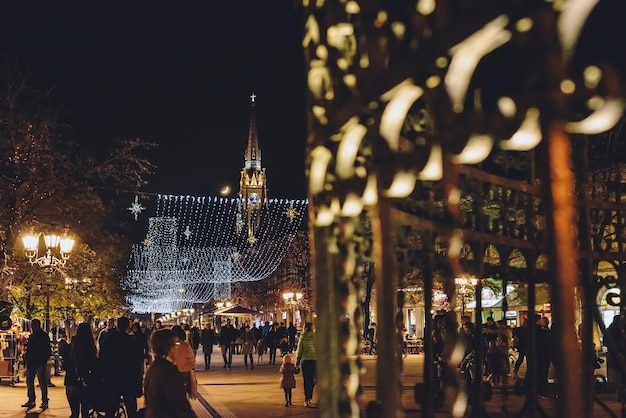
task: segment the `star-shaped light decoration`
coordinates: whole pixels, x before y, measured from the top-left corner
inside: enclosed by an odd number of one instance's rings
[[[258,240],[255,236],[252,235],[248,238],[248,242],[252,245],[254,245]]]
[[[290,221],[290,223],[294,223],[293,222],[299,214],[299,213],[293,206],[293,202],[294,201],[290,202],[290,207],[282,214],[285,214]]]
[[[241,256],[242,255],[238,252],[234,252],[233,255],[233,259],[235,260],[239,260],[239,259]]]
[[[148,235],[147,234],[145,238],[142,242],[144,246],[150,246],[151,244],[151,242]]]
[[[138,216],[142,211],[146,209],[146,208],[141,205],[138,201],[138,197],[136,194],[133,202],[132,202],[130,207],[127,208],[134,216],[136,222],[138,220]]]
[[[183,233],[185,236],[187,240],[189,240],[192,234],[192,233],[190,229],[189,225],[187,225],[185,231]]]

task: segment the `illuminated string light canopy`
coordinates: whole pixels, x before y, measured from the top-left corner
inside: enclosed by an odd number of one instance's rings
[[[281,262],[301,224],[308,203],[304,200],[268,199],[266,171],[262,165],[256,125],[256,95],[252,94],[249,132],[243,167],[240,173],[239,190],[236,198],[228,198],[229,187],[222,188],[222,197],[206,197],[158,195],[155,217],[149,219],[149,232],[142,245],[137,245],[133,248],[126,284],[132,308],[138,312],[167,312],[190,308],[193,303],[204,303],[209,300],[229,300],[231,283],[262,280],[274,272]]]
[[[246,229],[237,231],[236,224],[240,203],[237,198],[158,195],[155,217],[150,218],[147,238],[140,244],[133,246],[125,287],[129,293],[128,300],[134,312],[166,312],[189,308],[195,303],[202,303],[212,299],[230,299],[230,284],[239,281],[257,281],[268,277],[280,264],[302,222],[307,206],[307,200],[268,199],[260,211],[252,243]]]

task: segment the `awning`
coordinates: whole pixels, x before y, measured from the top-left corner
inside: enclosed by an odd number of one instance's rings
[[[222,308],[215,311],[212,314],[216,316],[226,316],[241,317],[258,316],[262,314],[255,310],[244,307],[238,305],[234,305],[234,306]]]
[[[502,306],[502,302],[504,298],[500,298],[496,299],[482,300],[482,308],[492,308],[496,307],[501,308]],[[476,301],[471,301],[467,303],[466,302],[465,307],[467,309],[475,309],[476,307]]]
[[[509,310],[515,310],[521,308],[527,308],[528,303],[527,292],[522,289],[507,295],[507,306]],[[500,298],[496,299],[488,299],[490,300],[483,299],[482,304],[482,308],[502,308],[504,298]],[[542,305],[550,302],[549,295],[545,292],[537,292],[536,296],[535,307],[541,309]],[[476,301],[471,301],[465,304],[465,309],[476,309]]]

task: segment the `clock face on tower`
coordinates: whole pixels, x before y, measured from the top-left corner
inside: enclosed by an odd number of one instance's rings
[[[251,193],[248,198],[248,204],[254,206],[259,204],[261,202],[257,193]]]

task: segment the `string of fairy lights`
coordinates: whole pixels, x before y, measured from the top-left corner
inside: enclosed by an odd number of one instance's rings
[[[128,294],[127,300],[133,312],[167,312],[190,308],[197,303],[204,303],[210,300],[224,300],[230,298],[230,285],[235,282],[247,282],[265,279],[278,268],[302,222],[307,209],[307,200],[269,199],[257,214],[260,222],[252,237],[247,228],[237,228],[236,224],[241,205],[238,198],[157,195],[156,216],[149,218],[147,238],[141,243],[133,246],[124,286]]]

